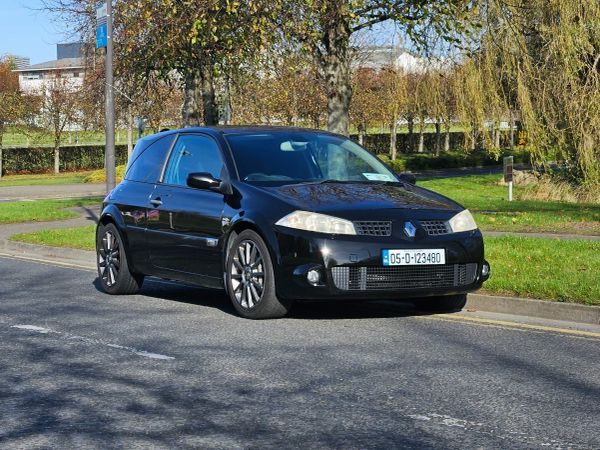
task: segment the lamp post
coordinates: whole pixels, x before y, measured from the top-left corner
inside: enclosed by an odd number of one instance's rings
[[[112,0],[107,0],[106,4],[107,34],[106,57],[105,65],[106,77],[106,83],[105,87],[106,91],[106,131],[105,163],[106,169],[106,188],[108,193],[116,187],[115,162],[115,124],[114,95],[113,84],[114,80],[113,73],[113,25]]]
[[[112,0],[107,0],[106,2],[99,5],[96,10],[96,49],[105,48],[105,112],[105,158],[106,186],[107,192],[113,190],[116,184],[115,167],[115,130],[114,107],[113,46],[113,31]]]

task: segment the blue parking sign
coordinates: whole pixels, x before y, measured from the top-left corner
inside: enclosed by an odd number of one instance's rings
[[[96,47],[97,49],[106,47],[107,45],[107,24],[105,21],[105,23],[98,25],[96,29]]]

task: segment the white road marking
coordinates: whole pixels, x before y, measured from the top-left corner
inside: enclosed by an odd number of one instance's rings
[[[457,427],[462,429],[466,432],[476,432],[512,442],[518,441],[518,442],[531,444],[535,446],[551,447],[557,449],[569,448],[570,449],[585,448],[578,444],[572,443],[563,443],[557,440],[547,440],[547,436],[543,439],[538,438],[519,431],[504,431],[493,428],[483,423],[460,419],[445,414],[433,413],[432,412],[422,413],[416,412],[412,414],[407,414],[408,418],[419,421],[428,422],[433,425],[442,425],[448,427]]]
[[[431,418],[427,416],[421,415],[415,414],[417,415],[408,415],[408,417],[413,419],[415,420],[430,421],[431,419]]]
[[[54,334],[61,335],[64,339],[80,341],[87,344],[103,346],[119,350],[127,351],[136,355],[151,359],[166,360],[174,360],[175,358],[171,356],[150,352],[132,347],[124,346],[82,336],[68,334],[34,325],[12,325],[11,328],[13,328],[28,331],[32,331],[41,334]]]
[[[10,327],[25,330],[37,332],[43,334],[47,334],[51,332],[52,332],[52,330],[45,328],[32,325],[14,325]]]

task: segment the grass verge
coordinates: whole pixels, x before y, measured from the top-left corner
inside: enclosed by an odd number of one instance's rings
[[[49,174],[17,175],[3,176],[0,180],[0,187],[19,186],[44,185],[75,184],[84,183],[86,178],[90,175],[91,171],[87,171],[83,172],[76,172],[59,174],[59,175]]]
[[[598,279],[600,272],[600,241],[562,240],[542,238],[516,237],[485,237],[486,257],[492,266],[492,275],[484,286],[487,292],[553,300],[565,302],[574,302],[600,306],[600,283]]]
[[[566,302],[573,302],[600,306],[600,284],[597,279],[600,272],[600,242],[577,240],[562,240],[538,238],[506,237],[485,237],[486,256],[492,267],[492,276],[485,284],[485,291],[491,293],[545,299]],[[93,251],[95,247],[95,226],[50,230],[16,235],[10,238],[19,241],[61,247],[67,247]]]
[[[74,218],[79,216],[75,212],[66,210],[64,208],[80,206],[96,206],[103,200],[97,196],[89,198],[54,200],[21,201],[17,202],[0,202],[0,224],[19,223],[23,222],[44,221],[64,220]]]
[[[18,234],[11,236],[10,240],[57,247],[65,247],[93,251],[95,248],[95,225],[90,226],[69,228],[45,230],[35,232]]]
[[[515,187],[515,199],[512,203],[507,201],[507,188],[498,184],[501,175],[486,175],[484,176],[471,176],[420,181],[418,185],[445,195],[459,202],[472,211],[478,224],[482,230],[525,232],[546,232],[600,235],[600,205],[592,204],[551,201],[521,200],[520,195],[526,188]]]

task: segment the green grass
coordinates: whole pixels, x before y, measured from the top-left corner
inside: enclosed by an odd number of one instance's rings
[[[93,251],[95,248],[95,225],[90,226],[59,229],[45,230],[29,233],[22,233],[11,236],[11,240],[58,247],[65,247]]]
[[[581,204],[561,202],[548,202],[524,200],[520,200],[519,196],[523,188],[516,186],[514,190],[515,199],[512,203],[507,201],[507,187],[498,185],[501,175],[486,175],[427,180],[419,182],[417,185],[433,190],[449,197],[462,204],[473,212],[478,225],[484,230],[523,232],[546,232],[600,235],[600,205],[592,204]]]
[[[542,238],[516,237],[485,237],[486,257],[492,268],[492,275],[484,285],[486,291],[503,294],[581,303],[600,306],[600,241],[562,240]]]
[[[0,187],[19,186],[44,185],[75,184],[84,183],[86,178],[92,171],[81,172],[63,173],[58,175],[50,174],[20,175],[3,176],[0,180]]]
[[[100,198],[86,198],[82,199],[46,200],[10,202],[0,202],[0,224],[19,223],[23,222],[64,220],[78,217],[77,213],[63,209],[65,208],[79,206],[97,205],[103,200]]]

